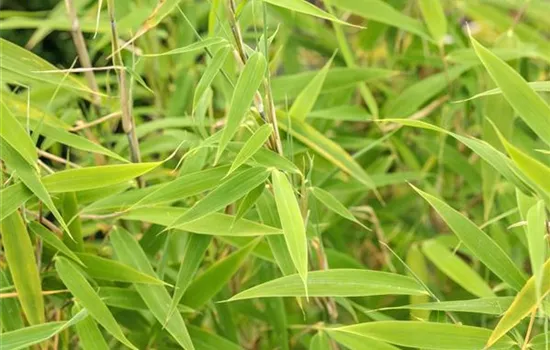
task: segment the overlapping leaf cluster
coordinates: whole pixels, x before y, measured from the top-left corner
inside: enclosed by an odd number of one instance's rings
[[[542,349],[550,349],[550,271],[548,210],[550,206],[550,107],[548,99],[550,4],[544,1],[344,0],[214,0],[118,1],[64,0],[40,12],[32,0],[22,6],[8,1],[0,20],[0,226],[2,249],[0,257],[0,348],[167,349]],[[56,39],[70,44],[52,48]]]

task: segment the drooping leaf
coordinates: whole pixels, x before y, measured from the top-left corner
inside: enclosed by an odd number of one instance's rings
[[[62,257],[58,257],[55,264],[56,270],[60,278],[72,294],[77,298],[79,302],[97,322],[103,326],[109,333],[122,343],[132,349],[137,349],[126,337],[116,320],[107,307],[78,269],[68,260]]]
[[[269,124],[264,124],[248,139],[234,159],[230,169],[229,168],[228,174],[232,173],[236,169],[246,162],[249,158],[255,155],[258,150],[262,147],[271,135],[273,131],[273,127]]]
[[[441,200],[411,185],[438,213],[452,230],[460,239],[465,246],[483,263],[494,273],[511,287],[516,290],[520,290],[526,281],[524,274],[520,271],[510,258],[494,240],[467,218]]]
[[[169,316],[169,308],[171,304],[171,299],[165,287],[161,285],[152,285],[134,284],[136,289],[149,309],[160,323],[164,325],[166,329],[183,348],[187,350],[192,350],[194,347],[182,316],[178,313],[173,313]],[[117,254],[118,259],[137,270],[154,278],[158,278],[157,277],[147,257],[138,243],[127,231],[117,227],[110,235],[113,246]]]

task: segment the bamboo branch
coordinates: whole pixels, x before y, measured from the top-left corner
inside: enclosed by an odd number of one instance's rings
[[[123,131],[127,135],[132,162],[137,163],[141,162],[141,159],[138,140],[135,130],[135,121],[132,115],[131,106],[129,86],[126,73],[124,70],[117,70],[119,84]],[[108,0],[108,10],[111,24],[112,42],[112,51],[114,54],[112,58],[114,66],[124,66],[118,43],[118,36],[116,26],[114,0]],[[138,186],[143,188],[143,180],[138,177]]]
[[[94,74],[92,70],[89,70],[92,66],[86,45],[84,37],[82,33],[73,0],[65,0],[65,4],[67,9],[68,15],[71,21],[71,34],[79,59],[81,66],[86,69],[84,72],[88,85],[93,92],[92,97],[92,101],[97,109],[101,106],[101,98],[99,92],[99,88]]]

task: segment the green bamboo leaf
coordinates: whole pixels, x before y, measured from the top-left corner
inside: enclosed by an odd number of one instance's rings
[[[238,206],[236,215],[235,216],[235,221],[242,219],[247,212],[253,207],[266,188],[265,184],[262,183],[254,189],[247,194],[241,201]]]
[[[543,333],[536,335],[538,336],[533,337],[529,343],[529,349],[532,350],[547,350],[548,346],[550,342],[550,332],[545,332],[547,333]]]
[[[0,198],[3,198],[0,202],[0,220],[2,220],[20,207],[24,203],[29,199],[32,198],[33,193],[22,183],[17,183],[0,190]]]
[[[68,235],[63,236],[64,243],[74,251],[83,251],[83,241],[81,220],[79,215],[78,206],[76,195],[74,192],[67,192],[62,195],[61,211],[64,219],[68,224],[72,237],[68,237]]]
[[[529,251],[529,256],[532,270],[538,295],[540,295],[542,278],[542,268],[546,259],[547,253],[546,230],[546,213],[544,203],[545,202],[541,200],[534,206],[530,208],[527,214],[527,239]]]
[[[216,155],[216,163],[239,127],[245,114],[249,109],[255,94],[264,78],[264,75],[267,67],[267,63],[264,57],[260,52],[255,52],[248,60],[236,84],[231,101],[229,110],[226,121],[226,124],[221,135]]]
[[[376,68],[358,68],[336,67],[329,70],[322,88],[321,93],[326,93],[354,86],[358,83],[388,78],[397,74],[399,72]],[[278,102],[282,102],[295,99],[300,93],[318,73],[320,71],[308,71],[298,73],[273,77],[271,80],[272,91],[274,100]]]
[[[228,350],[240,350],[242,349],[239,345],[232,342],[213,333],[207,332],[198,327],[190,325],[189,330],[190,335],[193,342],[198,350],[217,350],[221,349]]]
[[[501,315],[509,308],[515,297],[492,297],[490,298],[483,298],[464,300],[431,302],[427,303],[406,305],[404,306],[392,307],[381,309],[384,310],[400,309],[423,310],[428,310],[450,312],[458,312],[475,313],[493,315]]]
[[[149,309],[139,293],[135,290],[126,288],[114,287],[101,287],[98,293],[106,305],[116,307],[121,309],[139,311],[149,311]],[[191,314],[196,313],[196,311],[186,306],[179,304],[177,308],[179,312]]]
[[[107,350],[109,349],[108,345],[105,340],[99,329],[95,320],[91,317],[86,317],[75,325],[77,334],[79,339],[79,345],[85,350]],[[84,310],[86,310],[75,304],[72,311],[74,317]]]
[[[310,350],[332,350],[332,346],[330,340],[325,332],[321,331],[318,331],[317,333],[311,340],[309,347]]]
[[[308,257],[306,232],[300,208],[297,199],[294,194],[293,188],[286,175],[277,170],[272,170],[272,176],[273,190],[276,205],[283,231],[288,251],[295,267],[301,279],[307,295],[308,277]]]
[[[282,171],[297,174],[301,173],[294,163],[281,155],[266,148],[259,148],[256,152],[252,157],[253,163],[267,168],[274,167]],[[228,149],[235,152],[240,152],[244,146],[244,144],[233,142],[228,145]]]
[[[234,202],[264,182],[269,175],[269,170],[262,168],[251,168],[233,176],[221,184],[174,221],[168,228],[178,227],[205,217],[207,215],[215,212]]]
[[[386,118],[406,118],[419,110],[424,104],[442,91],[453,81],[459,77],[472,67],[469,65],[459,65],[450,68],[446,72],[438,73],[409,86],[396,97],[387,102],[382,109],[382,115]]]
[[[19,153],[21,157],[33,167],[36,167],[37,155],[35,145],[30,136],[16,119],[2,100],[0,103],[0,137],[4,139],[9,145]]]
[[[169,316],[169,308],[172,302],[170,296],[164,286],[156,285],[151,285],[135,284],[134,286],[148,307],[155,317],[184,349],[191,350],[194,348],[182,316],[178,313],[173,313]],[[147,257],[138,243],[127,231],[117,227],[111,234],[110,237],[118,259],[124,263],[143,273],[157,279],[157,277]]]
[[[426,260],[419,247],[417,243],[411,245],[406,257],[406,263],[410,270],[412,276],[416,278],[423,283],[428,283],[429,277],[429,272]],[[425,310],[411,309],[410,315],[412,320],[422,320],[426,321],[429,320],[430,312]],[[409,298],[411,304],[415,305],[429,302],[431,296],[425,295],[411,295]]]
[[[125,264],[123,264],[113,260],[102,258],[93,254],[81,253],[76,253],[77,257],[84,265],[81,269],[94,279],[121,282],[147,284],[160,285],[164,284],[164,282],[147,274],[141,272]]]
[[[216,295],[229,281],[245,261],[256,246],[261,238],[257,238],[242,248],[223,259],[218,261],[210,267],[190,284],[182,299],[182,303],[193,308],[199,308]]]
[[[422,23],[417,20],[403,14],[382,0],[331,0],[333,5],[340,8],[373,21],[384,23],[388,25],[397,27],[431,41],[432,39],[426,31]]]
[[[106,148],[83,137],[65,130],[56,125],[52,125],[44,120],[29,119],[28,124],[31,130],[51,139],[52,140],[66,145],[76,149],[104,155],[123,162],[127,163],[129,161],[114,152]],[[21,124],[27,123],[27,117],[20,116],[18,119]]]
[[[519,323],[524,318],[536,309],[539,304],[539,301],[546,297],[550,292],[550,258],[543,266],[541,274],[540,288],[538,290],[534,276],[530,278],[516,296],[512,304],[505,313],[493,331],[490,338],[486,343],[489,347],[503,337],[505,337],[505,334]]]
[[[308,272],[308,296],[313,297],[352,297],[382,295],[428,295],[423,287],[413,278],[396,274],[377,271],[353,269],[332,269],[330,270],[312,271]],[[302,297],[306,296],[302,279],[298,274],[294,274],[276,279],[251,288],[239,293],[227,301],[231,301],[255,298],[274,297]]]
[[[275,6],[281,7],[285,8],[289,10],[324,19],[346,25],[353,26],[353,25],[346,22],[340,20],[331,14],[324,11],[312,4],[304,0],[263,0],[263,1]]]
[[[55,193],[72,192],[100,188],[131,180],[144,174],[154,169],[159,166],[162,162],[150,162],[148,163],[136,163],[117,165],[111,165],[72,169],[57,172],[42,178],[44,185],[50,193]]]
[[[518,170],[513,163],[502,153],[486,142],[481,140],[456,134],[428,123],[416,120],[400,119],[386,119],[379,122],[393,122],[404,125],[426,129],[448,134],[467,146],[489,164],[503,176],[511,182],[523,192],[528,194],[533,192],[517,174]]]
[[[510,258],[494,240],[467,218],[451,207],[439,199],[412,186],[415,191],[419,193],[438,213],[456,235],[472,253],[496,275],[505,282],[512,288],[516,290],[520,290],[526,281],[524,274],[520,271]]]
[[[29,227],[31,231],[42,239],[46,244],[54,249],[70,258],[79,264],[84,265],[75,253],[65,245],[65,243],[51,231],[37,222],[30,222]]]
[[[224,46],[216,51],[214,55],[206,68],[203,73],[195,89],[193,100],[193,111],[195,111],[198,103],[204,95],[204,94],[210,86],[226,61],[228,56],[231,51],[231,46]]]
[[[278,235],[282,233],[281,229],[261,224],[250,220],[244,219],[236,221],[233,216],[219,213],[212,213],[200,219],[175,227],[175,229],[195,233],[219,236],[231,236],[235,237],[242,236]],[[169,207],[153,207],[134,210],[124,214],[122,217],[128,220],[135,220],[154,223],[159,225],[168,226],[177,218],[184,214],[189,209]]]
[[[329,329],[325,329],[328,335],[337,342],[352,350],[361,350],[366,348],[376,350],[399,350],[399,348],[389,344],[355,333],[333,331]]]
[[[15,298],[0,298],[0,308],[2,311],[0,314],[0,320],[2,327],[3,332],[7,332],[19,329],[24,327],[24,322],[22,316],[21,309],[18,300]],[[0,286],[8,286],[13,285],[9,272],[7,268],[2,268],[0,271]]]
[[[548,176],[550,176],[550,168],[543,163],[528,155],[512,144],[500,133],[494,124],[492,124],[506,150],[519,170],[529,179],[534,182],[537,186],[548,194],[550,194],[550,185],[548,182]]]
[[[320,94],[326,77],[334,58],[334,54],[330,59],[301,92],[296,98],[288,113],[291,117],[297,120],[304,121],[306,117],[312,110]]]
[[[168,203],[187,198],[211,189],[218,185],[227,173],[229,166],[222,166],[182,175],[177,179],[160,184],[140,189],[136,189],[122,193],[117,193],[93,203],[83,210],[89,212],[106,209],[120,211],[131,207],[135,209],[142,207]]]
[[[29,323],[32,325],[40,324],[45,322],[44,311],[44,302],[41,288],[41,284],[33,247],[28,233],[22,218],[18,212],[14,212],[5,218],[0,222],[0,230],[2,234],[2,241],[5,255],[18,296],[22,308]]]
[[[519,115],[546,144],[550,145],[550,107],[527,83],[520,75],[503,61],[480,44],[475,39],[471,38],[472,45],[480,59],[494,81],[501,90],[505,98]]]
[[[232,173],[236,169],[246,162],[249,158],[255,155],[258,150],[262,147],[269,138],[273,131],[273,127],[269,124],[264,124],[248,139],[234,159],[228,174]]]
[[[473,96],[466,99],[455,101],[458,102],[465,102],[479,98],[491,96],[498,95],[502,94],[502,90],[499,88],[495,88],[477,94]],[[550,92],[550,81],[536,81],[534,82],[529,82],[527,83],[529,87],[538,92]]]
[[[443,41],[445,36],[447,32],[447,19],[443,10],[442,3],[438,0],[420,0],[419,5],[422,15],[430,33],[434,41],[440,46],[444,44]]]
[[[0,69],[3,74],[3,82],[26,86],[33,90],[42,86],[55,87],[60,87],[75,93],[84,98],[89,99],[92,92],[83,81],[71,75],[65,76],[54,66],[30,51],[23,48],[0,37]]]
[[[144,57],[155,57],[171,55],[191,53],[196,52],[214,45],[227,44],[226,39],[219,37],[213,37],[197,42],[193,43],[189,45],[171,50],[166,52],[158,53],[147,54],[141,55]]]
[[[351,121],[364,122],[372,119],[372,116],[362,107],[354,105],[342,105],[344,106],[331,107],[331,108],[316,110],[311,112],[306,116],[309,118],[320,119],[324,119],[338,121]]]
[[[62,322],[54,322],[44,323],[0,334],[0,340],[1,348],[12,350],[24,349],[47,340],[73,325],[77,324],[87,317],[88,313],[86,309],[83,309],[72,317],[70,320]]]
[[[331,334],[334,332],[342,332],[361,336],[406,347],[432,349],[464,350],[483,349],[491,333],[488,329],[457,324],[449,324],[430,322],[400,321],[381,321],[375,322],[364,323],[325,330]],[[497,343],[490,349],[508,349],[516,343],[511,339],[506,337]]]
[[[70,236],[70,231],[63,218],[57,209],[44,184],[36,171],[36,169],[25,161],[12,147],[0,138],[0,155],[7,165],[14,169],[21,180],[28,189],[37,196],[52,213],[54,216],[60,223],[63,229],[67,231]]]
[[[356,223],[368,230],[370,230],[359,221],[338,199],[329,192],[317,187],[311,187],[310,190],[314,197],[318,200],[325,206],[332,211],[344,218],[351,221]]]
[[[446,248],[435,240],[430,240],[422,243],[422,251],[433,264],[450,278],[466,290],[478,297],[495,297],[494,293],[484,280],[467,264]]]
[[[177,277],[173,296],[168,315],[173,313],[182,299],[199,267],[206,251],[213,237],[197,234],[190,234],[186,244],[182,262],[181,262]]]
[[[78,269],[67,259],[60,257],[56,260],[55,266],[58,274],[62,281],[69,290],[87,310],[89,314],[113,336],[122,343],[132,349],[138,350],[126,337],[119,325],[107,307]]]
[[[287,132],[329,161],[346,173],[352,176],[364,185],[369,189],[375,189],[373,181],[365,171],[341,146],[328,138],[310,125],[304,122],[293,120],[290,122],[287,116],[282,113],[278,113],[279,122],[279,126]]]

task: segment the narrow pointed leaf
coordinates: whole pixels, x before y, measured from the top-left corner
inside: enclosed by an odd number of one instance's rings
[[[28,233],[20,213],[16,211],[5,218],[0,223],[0,229],[2,236],[2,244],[4,249],[5,257],[9,266],[13,282],[23,311],[29,323],[32,325],[40,324],[45,322],[44,311],[44,302],[41,288],[41,284],[33,247]]]
[[[13,115],[3,101],[0,101],[0,137],[4,139],[12,148],[16,150],[23,159],[31,166],[36,166],[37,158],[37,154],[34,143],[29,135]]]
[[[435,42],[439,45],[443,45],[443,40],[447,32],[447,19],[443,10],[442,3],[438,0],[420,0],[418,3],[422,13],[422,15],[430,33]]]
[[[109,332],[113,336],[122,343],[132,349],[137,349],[126,337],[119,325],[105,304],[97,294],[85,278],[71,262],[65,258],[59,257],[56,261],[55,265],[58,275],[69,290],[87,310],[89,314]]]
[[[536,205],[530,208],[527,214],[527,239],[529,251],[529,256],[532,270],[538,295],[540,296],[542,277],[542,268],[547,257],[546,226],[547,221],[544,203],[543,201],[539,201]]]
[[[450,278],[465,289],[476,296],[481,297],[494,297],[495,295],[491,289],[483,279],[469,266],[462,260],[452,253],[444,246],[433,240],[430,240],[423,243],[422,250],[429,260]]]
[[[271,135],[273,131],[273,127],[269,124],[264,124],[248,139],[234,159],[228,174],[232,173],[236,169],[246,162],[249,158],[255,155],[258,150],[262,147]]]
[[[183,304],[187,305],[193,308],[199,308],[212,298],[221,290],[223,286],[227,284],[231,278],[237,271],[256,246],[260,240],[256,239],[244,247],[212,265],[203,273],[194,280],[189,286],[182,300]]]
[[[406,347],[439,350],[461,350],[484,349],[487,340],[492,332],[488,329],[457,324],[449,324],[430,322],[398,321],[380,321],[359,324],[330,329],[329,332],[343,332],[357,334],[365,337]],[[510,338],[506,337],[490,349],[509,349],[514,343]]]
[[[75,325],[76,331],[79,338],[79,344],[83,350],[108,350],[109,347],[100,331],[96,322],[93,318],[88,316],[86,317]],[[84,310],[79,307],[76,304],[73,308],[74,317]]]
[[[411,185],[438,213],[451,229],[464,244],[483,263],[494,273],[511,287],[516,290],[520,290],[526,281],[524,274],[520,271],[510,258],[494,240],[467,218],[451,207],[439,199]]]
[[[520,75],[502,60],[480,44],[476,40],[471,38],[472,45],[480,59],[494,81],[501,90],[505,98],[519,115],[546,144],[550,145],[550,107],[527,83]]]
[[[296,120],[304,121],[306,117],[312,110],[318,98],[328,72],[333,60],[334,56],[333,56],[300,93],[295,100],[290,108],[289,115]]]
[[[54,249],[70,258],[80,264],[83,265],[82,261],[78,257],[73,251],[67,247],[59,237],[54,233],[42,225],[36,222],[30,222],[29,227],[32,232],[38,236],[48,245]]]
[[[308,293],[310,297],[354,297],[380,295],[426,295],[427,293],[417,281],[410,277],[389,273],[376,271],[353,269],[334,269],[330,270],[312,271],[308,273]],[[301,278],[297,273],[270,281],[241,292],[229,299],[231,301],[254,298],[275,297],[305,297],[306,293]]]
[[[217,51],[214,55],[206,68],[203,73],[195,89],[193,100],[193,110],[196,110],[198,103],[201,99],[214,80],[214,79],[220,71],[228,56],[231,51],[231,46],[224,46]]]
[[[0,340],[1,348],[12,350],[24,349],[47,340],[71,326],[79,323],[88,316],[87,310],[83,309],[72,317],[70,320],[66,321],[44,323],[0,334]]]
[[[355,222],[363,226],[347,208],[335,197],[329,192],[317,187],[313,187],[309,189],[314,196],[318,200],[325,206],[332,211],[341,216],[353,222]]]
[[[302,281],[307,295],[307,288],[308,284],[307,280],[308,270],[307,238],[304,223],[299,205],[297,199],[294,194],[293,188],[286,175],[278,170],[272,170],[272,177],[274,196],[287,247],[295,267]]]
[[[267,63],[264,57],[260,52],[255,52],[248,60],[235,86],[225,126],[221,135],[215,159],[219,159],[221,155],[238,129],[245,114],[249,109],[255,94],[264,78],[264,75],[267,67]]]
[[[135,284],[136,289],[151,312],[155,317],[184,349],[191,350],[194,348],[182,316],[178,313],[172,313],[169,317],[169,308],[172,302],[167,290],[164,286],[156,285],[151,285]],[[111,234],[111,241],[119,260],[137,270],[154,278],[158,278],[157,277],[147,257],[138,243],[127,231],[117,227]]]
[[[269,175],[269,170],[262,168],[251,168],[233,176],[212,191],[183,214],[171,223],[169,227],[178,227],[202,218],[223,208],[239,199],[265,181]]]
[[[539,305],[539,301],[546,297],[550,292],[550,259],[543,266],[541,274],[542,275],[539,292],[537,292],[535,277],[531,277],[516,296],[512,304],[503,316],[493,331],[490,338],[486,344],[490,346],[505,336],[505,334],[518,324],[521,320],[530,314]]]

